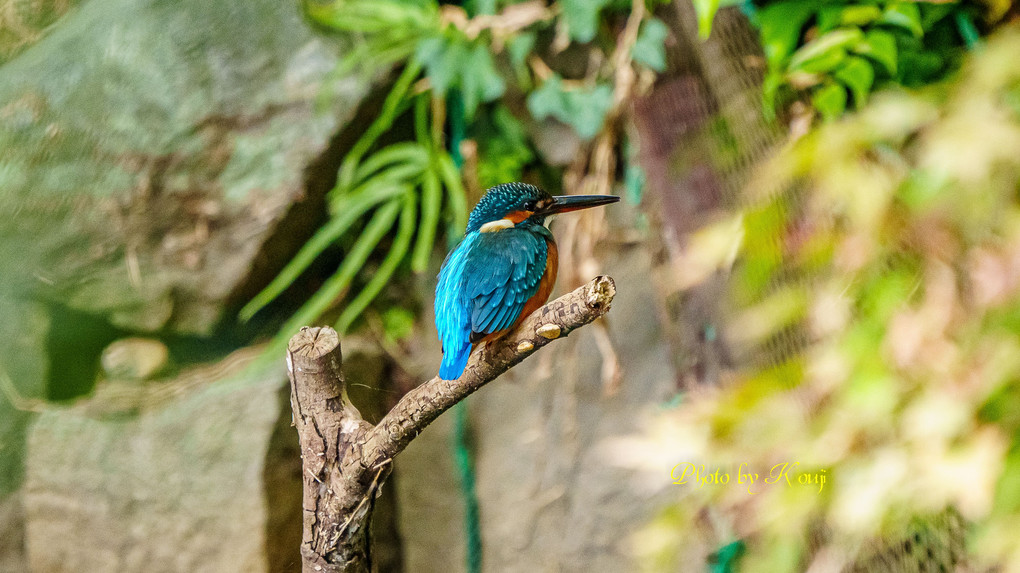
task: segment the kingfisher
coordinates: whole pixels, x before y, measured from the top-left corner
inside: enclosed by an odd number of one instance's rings
[[[557,250],[553,235],[544,225],[547,216],[618,202],[619,197],[607,195],[577,195],[553,196],[535,185],[508,182],[489,189],[471,212],[463,240],[448,255],[441,269],[435,297],[435,321],[443,349],[443,358],[439,372],[440,379],[451,380],[459,378],[464,371],[473,346],[498,337],[516,326],[549,299],[556,277],[558,263]]]

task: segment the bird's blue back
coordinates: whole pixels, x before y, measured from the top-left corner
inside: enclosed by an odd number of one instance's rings
[[[491,232],[469,231],[462,242],[449,254],[440,273],[436,293],[436,325],[443,348],[444,355],[439,374],[442,379],[452,380],[458,378],[463,372],[470,354],[472,333],[489,334],[508,328],[514,324],[528,300],[537,292],[545,270],[551,233],[541,224],[524,223],[513,227]]]

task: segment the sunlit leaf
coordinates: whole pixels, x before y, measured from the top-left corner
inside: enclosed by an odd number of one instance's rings
[[[845,111],[847,100],[847,93],[843,86],[836,83],[827,83],[812,93],[812,102],[814,106],[822,115],[826,120],[833,120],[839,117]]]
[[[799,43],[804,25],[818,9],[818,3],[814,0],[791,0],[769,4],[761,9],[757,16],[761,33],[765,55],[771,67],[778,67],[795,51]]]
[[[856,44],[863,39],[863,34],[857,27],[832,31],[806,44],[795,53],[789,64],[789,70],[810,73],[828,72],[834,69],[842,63],[846,56],[846,48]]]
[[[355,169],[354,182],[361,182],[379,171],[396,164],[412,165],[412,173],[416,170],[424,170],[429,162],[429,155],[427,150],[417,143],[404,142],[391,145],[374,153]]]
[[[354,182],[357,167],[365,153],[369,151],[381,135],[389,129],[400,112],[408,105],[407,94],[412,84],[418,77],[421,71],[421,65],[417,60],[411,59],[407,64],[385,100],[379,115],[373,122],[344,158],[338,173],[338,182],[332,194],[336,195],[350,189]]]
[[[818,31],[824,33],[841,26],[851,26],[862,27],[876,20],[881,16],[882,12],[878,6],[866,4],[862,5],[852,4],[848,5],[836,4],[822,6],[818,13]]]
[[[448,218],[448,238],[452,241],[458,240],[463,234],[467,224],[468,212],[463,185],[459,171],[448,154],[442,154],[435,158],[440,176],[447,191]]]
[[[922,25],[920,12],[916,2],[896,2],[888,5],[877,23],[898,27],[908,31],[915,37],[919,38],[924,35],[924,29]]]
[[[699,36],[703,39],[707,39],[710,36],[712,24],[720,4],[720,0],[692,0],[697,14]]]
[[[868,30],[862,40],[858,42],[850,49],[854,52],[872,59],[882,65],[887,73],[892,76],[896,75],[898,58],[896,40],[892,33],[879,29]]]

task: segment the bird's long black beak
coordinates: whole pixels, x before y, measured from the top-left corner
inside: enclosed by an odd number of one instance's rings
[[[604,195],[566,195],[552,197],[553,201],[543,209],[540,209],[540,213],[544,215],[548,215],[579,210],[618,202],[620,198],[618,196]]]

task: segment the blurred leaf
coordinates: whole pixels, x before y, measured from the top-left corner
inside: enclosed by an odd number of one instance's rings
[[[841,26],[847,26],[862,27],[873,22],[881,16],[882,12],[878,6],[865,4],[851,4],[849,5],[825,5],[818,11],[818,31],[824,33]]]
[[[566,89],[560,77],[554,74],[526,98],[528,109],[536,119],[543,120],[550,116],[573,127],[580,137],[585,140],[589,140],[601,131],[605,116],[612,104],[612,88],[605,84],[599,84],[592,88]]]
[[[695,11],[697,15],[699,36],[703,39],[707,39],[710,35],[712,25],[715,15],[719,8],[720,0],[692,0],[694,5]]]
[[[833,120],[838,118],[845,110],[847,101],[847,94],[845,90],[841,85],[834,83],[826,83],[812,94],[812,101],[813,105],[822,115],[827,120]]]
[[[522,90],[528,91],[532,88],[531,75],[527,63],[528,56],[533,52],[536,38],[535,32],[522,32],[513,36],[508,40],[506,48],[516,80]]]
[[[424,175],[422,183],[422,212],[419,227],[418,239],[415,245],[412,257],[412,271],[419,273],[425,271],[434,248],[435,236],[439,221],[442,198],[442,189],[439,177],[434,169],[430,169]]]
[[[849,87],[854,97],[855,106],[859,109],[865,105],[874,81],[874,71],[871,64],[863,58],[850,56],[846,61],[834,74],[836,79]]]
[[[478,132],[479,150],[478,175],[479,182],[484,189],[509,181],[516,181],[522,178],[524,166],[534,160],[534,155],[528,141],[528,136],[523,125],[505,106],[497,105],[494,110],[475,125],[473,131]]]
[[[881,64],[889,75],[895,76],[897,72],[897,49],[895,37],[890,32],[878,29],[868,30],[863,39],[851,48],[854,52],[870,58]]]
[[[907,31],[915,37],[919,38],[924,35],[924,29],[921,23],[921,15],[916,2],[895,2],[887,6],[882,15],[877,22],[883,24],[901,28]]]
[[[496,13],[497,7],[497,0],[469,0],[466,3],[466,7],[468,8],[471,15],[491,15]]]
[[[425,170],[429,161],[429,155],[427,150],[417,143],[411,142],[404,142],[391,145],[374,153],[355,169],[354,181],[359,182],[369,178],[388,167],[392,167],[397,164],[408,166],[412,174],[416,172]]]
[[[414,57],[425,66],[427,76],[432,88],[439,97],[443,97],[457,80],[464,62],[468,56],[468,49],[465,41],[460,41],[460,38],[438,37],[429,39],[419,45],[420,46]]]
[[[490,53],[487,47],[479,42],[461,65],[460,79],[466,119],[473,119],[480,102],[489,102],[501,96],[505,90],[505,84],[502,77],[496,70]]]
[[[818,8],[818,3],[813,0],[794,0],[768,4],[758,12],[758,18],[765,54],[771,68],[778,68],[796,49],[799,44],[803,27]]]
[[[362,158],[371,148],[382,134],[389,130],[400,111],[408,105],[407,94],[412,84],[420,74],[421,64],[416,60],[411,60],[406,65],[384,102],[383,107],[378,116],[354,145],[345,157],[339,170],[338,181],[334,189],[330,194],[335,196],[349,189],[355,183],[356,169]]]
[[[581,43],[586,43],[593,40],[598,29],[600,11],[609,4],[610,0],[558,0],[570,38]]]
[[[409,189],[404,194],[402,200],[398,230],[389,251],[378,268],[373,274],[371,279],[356,297],[348,303],[338,319],[336,328],[341,333],[346,333],[355,320],[381,292],[407,254],[415,228],[417,219],[415,193]]]
[[[459,171],[448,154],[442,154],[436,158],[439,174],[447,190],[448,208],[448,239],[452,241],[459,240],[463,234],[467,223],[468,213],[463,185]]]
[[[860,42],[864,36],[858,28],[849,28],[832,31],[806,44],[795,53],[789,64],[789,70],[810,73],[818,73],[831,71],[841,64],[846,56],[846,50],[851,46]]]
[[[667,26],[660,19],[652,18],[643,23],[633,49],[632,56],[634,60],[658,72],[662,72],[666,70],[665,47],[665,41],[669,31]]]
[[[389,342],[394,343],[407,338],[413,333],[417,318],[416,314],[407,309],[399,306],[392,306],[383,311],[381,318],[384,330],[384,335]]]

